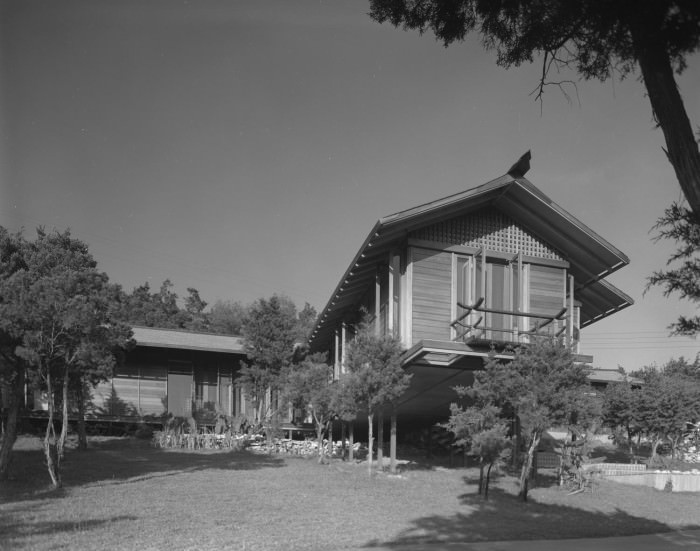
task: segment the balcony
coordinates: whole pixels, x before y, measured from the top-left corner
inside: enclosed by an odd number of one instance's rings
[[[484,298],[480,298],[472,305],[457,304],[462,313],[450,324],[455,333],[453,341],[475,346],[501,346],[527,344],[538,338],[558,338],[564,336],[564,342],[578,351],[579,331],[577,323],[579,307],[574,307],[573,312],[565,307],[555,314],[546,314],[499,309],[486,307]]]

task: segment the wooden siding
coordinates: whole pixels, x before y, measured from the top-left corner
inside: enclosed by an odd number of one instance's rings
[[[530,311],[534,313],[543,314],[556,314],[565,306],[565,270],[553,267],[536,265],[532,264],[530,268]]]
[[[415,343],[422,339],[445,340],[450,340],[450,326],[452,311],[452,260],[451,253],[417,248],[412,248],[412,342]]]

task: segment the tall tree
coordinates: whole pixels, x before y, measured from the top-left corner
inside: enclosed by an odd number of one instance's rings
[[[190,287],[187,288],[188,295],[185,299],[185,310],[189,317],[186,323],[186,328],[195,331],[208,331],[210,327],[209,319],[207,314],[204,311],[208,303],[201,299],[200,295],[197,289]]]
[[[370,15],[374,20],[424,32],[429,29],[445,46],[462,41],[469,32],[480,32],[485,48],[497,50],[497,64],[506,68],[533,61],[536,55],[541,59],[542,69],[537,96],[541,99],[546,85],[562,83],[549,81],[550,73],[566,67],[571,68],[584,78],[604,81],[617,75],[622,78],[639,68],[650,101],[653,114],[664,134],[667,147],[666,154],[673,167],[686,199],[696,216],[700,216],[700,152],[674,76],[685,70],[687,57],[700,47],[700,4],[695,0],[654,0],[643,2],[632,0],[519,0],[486,2],[477,0],[370,0]]]
[[[129,327],[115,320],[115,297],[119,296],[119,288],[109,283],[107,274],[97,271],[95,262],[84,243],[71,237],[70,231],[47,233],[40,229],[34,242],[25,245],[23,252],[26,269],[18,270],[0,282],[0,330],[20,342],[13,353],[26,363],[32,380],[46,389],[49,416],[44,441],[44,448],[49,474],[55,487],[61,486],[61,465],[68,426],[69,396],[70,378],[96,380],[98,370],[102,371],[104,377],[111,375],[115,349],[129,345],[131,331]],[[61,431],[57,436],[54,425],[57,404],[61,404]]]
[[[485,369],[475,374],[475,391],[486,401],[514,414],[519,421],[522,435],[527,451],[521,468],[519,497],[527,502],[529,479],[532,471],[534,454],[545,430],[553,426],[564,426],[572,428],[587,428],[596,417],[597,407],[589,393],[588,368],[574,360],[571,350],[557,340],[539,339],[534,342],[516,349],[512,360],[498,360],[492,357],[486,362]]]
[[[278,295],[274,295],[268,299],[260,298],[251,305],[242,327],[247,359],[242,364],[240,379],[254,407],[255,415],[254,424],[265,424],[266,432],[270,436],[270,422],[275,411],[274,400],[279,389],[280,373],[292,363],[298,332],[298,324],[296,308],[290,299]]]
[[[387,406],[393,407],[409,386],[412,375],[405,372],[401,364],[402,349],[399,339],[391,335],[377,335],[374,324],[365,316],[359,325],[354,338],[347,346],[347,367],[350,373],[349,381],[345,388],[368,415],[368,468],[371,475],[372,469],[373,439],[373,416]]]
[[[0,480],[7,479],[11,459],[12,449],[16,440],[19,414],[23,400],[24,388],[28,367],[25,361],[14,353],[21,344],[21,338],[0,319],[0,386],[4,391],[5,402],[2,406],[7,413],[7,417],[4,421],[4,432],[0,449]],[[25,254],[27,244],[21,233],[12,234],[0,225],[0,309],[6,300],[4,287],[7,280],[16,273],[27,269]]]

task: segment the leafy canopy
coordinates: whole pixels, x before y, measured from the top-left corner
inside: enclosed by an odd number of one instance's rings
[[[658,221],[655,227],[658,231],[657,240],[665,239],[675,242],[678,247],[667,263],[667,270],[656,270],[648,280],[647,291],[653,286],[661,287],[665,297],[675,294],[679,295],[681,299],[688,300],[697,305],[700,301],[700,224],[695,214],[690,209],[676,203],[666,209],[664,214]],[[691,336],[696,335],[700,330],[700,315],[688,317],[681,315],[676,322],[672,323],[669,327],[673,334]]]

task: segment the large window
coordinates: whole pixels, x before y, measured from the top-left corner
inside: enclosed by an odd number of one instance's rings
[[[472,255],[456,255],[455,270],[455,318],[462,318],[461,323],[454,326],[454,337],[464,337],[509,342],[522,342],[527,340],[529,334],[544,332],[540,328],[547,327],[546,334],[556,333],[563,325],[562,321],[556,320],[547,322],[548,318],[561,312],[566,300],[566,276],[565,267],[539,264],[528,258],[526,263],[520,255],[508,258],[503,255],[492,255],[480,251]]]

